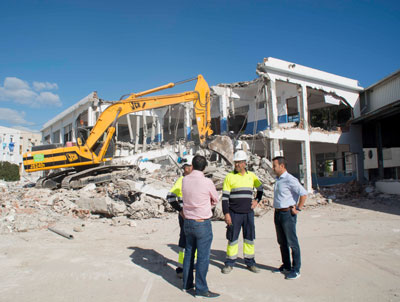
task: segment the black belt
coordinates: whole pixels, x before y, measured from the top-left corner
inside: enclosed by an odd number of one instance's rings
[[[188,220],[192,220],[198,222],[203,222],[209,220],[210,218],[206,219],[185,219]]]
[[[275,209],[275,211],[280,212],[285,212],[290,211],[292,207],[289,207],[285,208]]]

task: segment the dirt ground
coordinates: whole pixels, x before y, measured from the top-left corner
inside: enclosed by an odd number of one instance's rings
[[[298,232],[302,254],[301,279],[286,281],[283,275],[270,273],[272,269],[280,265],[280,256],[274,229],[272,210],[262,217],[256,218],[256,260],[262,271],[257,275],[246,270],[242,260],[229,275],[221,275],[226,246],[224,222],[213,222],[214,237],[208,279],[209,288],[221,294],[217,301],[400,301],[400,200],[356,200],[305,209],[298,219]],[[69,240],[47,230],[35,231],[0,236],[0,301],[52,302],[57,301],[196,301],[195,297],[181,291],[181,280],[176,277],[178,227],[177,214],[168,214],[165,218],[137,221],[136,227],[122,226],[113,227],[99,220],[82,221],[68,218],[57,224],[56,228],[74,235],[74,240]],[[83,224],[83,232],[74,232],[73,228]]]

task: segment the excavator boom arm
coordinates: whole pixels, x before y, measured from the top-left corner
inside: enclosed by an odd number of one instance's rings
[[[212,134],[211,125],[210,102],[210,98],[209,87],[207,83],[200,74],[194,91],[176,94],[147,97],[135,97],[138,95],[142,95],[145,93],[133,94],[127,98],[111,105],[101,114],[91,132],[86,142],[86,146],[91,150],[99,139],[115,121],[123,116],[131,113],[163,107],[171,105],[189,102],[194,102],[194,106],[199,135],[201,144],[205,141],[206,137]],[[159,90],[155,89],[149,90],[146,94],[151,93]],[[161,87],[169,88],[174,86],[170,84]],[[102,149],[109,146],[104,145]],[[105,142],[109,141],[107,138]]]

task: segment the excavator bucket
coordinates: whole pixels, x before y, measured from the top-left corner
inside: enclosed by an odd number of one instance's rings
[[[210,150],[215,152],[224,158],[224,160],[228,162],[229,164],[233,166],[234,164],[233,159],[234,147],[231,138],[227,136],[216,136],[212,141],[208,142],[207,147]]]

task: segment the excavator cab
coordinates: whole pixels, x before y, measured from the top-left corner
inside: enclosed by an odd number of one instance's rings
[[[77,143],[80,147],[81,146],[85,145],[86,141],[90,134],[90,130],[91,131],[93,127],[91,126],[86,126],[84,127],[78,127],[77,130]]]

